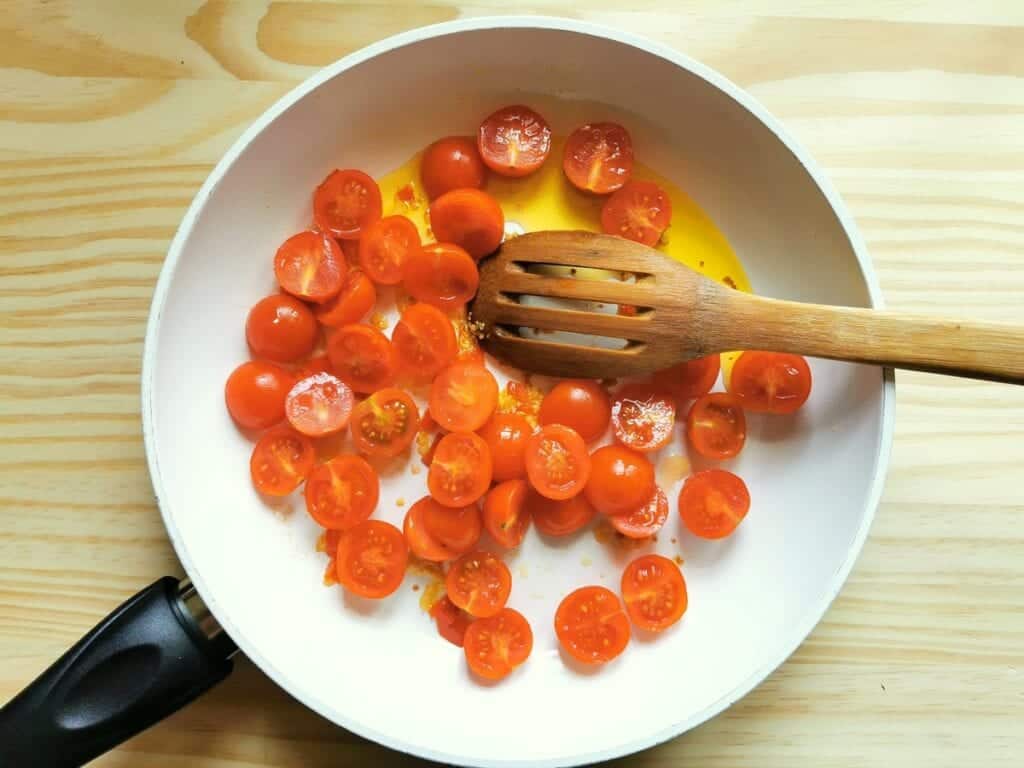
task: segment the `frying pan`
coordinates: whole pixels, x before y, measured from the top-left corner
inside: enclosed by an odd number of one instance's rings
[[[794,650],[827,610],[861,549],[879,499],[892,435],[893,380],[884,370],[814,360],[815,393],[797,419],[750,418],[748,447],[733,465],[749,484],[754,507],[737,534],[722,542],[700,542],[682,533],[675,514],[652,549],[684,557],[691,605],[681,624],[655,641],[638,641],[612,665],[590,673],[573,667],[558,652],[551,619],[559,597],[583,583],[615,584],[627,556],[586,533],[554,546],[532,534],[508,560],[516,581],[510,603],[532,619],[536,650],[523,668],[499,686],[480,686],[469,677],[459,649],[441,641],[417,603],[416,574],[390,599],[369,603],[321,585],[324,557],[313,550],[318,531],[300,507],[268,509],[251,488],[246,467],[251,445],[232,425],[223,404],[223,381],[247,354],[241,325],[251,303],[274,289],[270,258],[277,244],[310,221],[310,191],[331,168],[358,166],[377,176],[391,170],[437,136],[471,132],[482,116],[507,103],[529,102],[562,134],[587,120],[614,119],[630,127],[639,156],[690,193],[730,240],[759,293],[797,300],[879,307],[882,299],[872,267],[848,213],[818,168],[761,106],[721,76],[667,47],[615,31],[561,19],[484,18],[438,25],[389,38],[329,66],[276,103],[236,142],[200,189],[172,244],[155,292],[146,338],[142,379],[143,439],[164,524],[189,579],[162,578],[118,609],[0,712],[0,757],[4,766],[77,766],[183,705],[226,676],[236,647],[299,700],[339,725],[390,747],[446,762],[479,766],[572,765],[628,754],[682,733],[720,712],[759,683]],[[399,462],[384,474],[377,516],[400,524],[407,503],[423,495],[423,475],[411,475]],[[508,739],[508,724],[529,738]]]

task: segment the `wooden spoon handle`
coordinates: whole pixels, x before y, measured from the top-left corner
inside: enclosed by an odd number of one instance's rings
[[[718,349],[758,349],[796,353],[809,356],[875,364],[899,368],[1011,383],[1024,383],[1024,325],[1007,323],[959,321],[890,311],[796,303],[729,291],[708,297],[720,307],[705,315],[715,319],[705,335]]]

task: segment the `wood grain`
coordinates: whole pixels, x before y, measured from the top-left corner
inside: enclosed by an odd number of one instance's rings
[[[153,503],[140,437],[138,382],[142,335],[153,284],[174,228],[207,172],[233,139],[271,102],[317,67],[382,36],[428,22],[510,11],[508,1],[268,2],[261,0],[0,0],[0,697],[9,697],[117,602],[160,574],[179,571]],[[1018,766],[1024,753],[1024,489],[1017,481],[1024,458],[1024,393],[1014,387],[899,375],[897,435],[884,501],[864,555],[829,615],[797,653],[759,689],[711,723],[628,763],[649,766]],[[793,0],[525,1],[516,11],[576,16],[653,37],[705,61],[753,92],[823,164],[861,226],[891,307],[902,310],[956,313],[991,320],[1024,322],[1024,4],[1014,0],[866,0],[857,3]],[[105,768],[397,765],[408,761],[331,726],[293,701],[245,661],[227,685],[95,763]]]

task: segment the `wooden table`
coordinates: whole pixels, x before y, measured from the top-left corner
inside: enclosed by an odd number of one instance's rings
[[[344,3],[249,0],[0,0],[0,698],[7,699],[119,601],[160,574],[180,573],[154,505],[139,430],[139,373],[143,334],[151,293],[171,236],[197,188],[223,151],[264,108],[316,68],[383,36],[419,25],[511,9],[502,0]],[[705,727],[637,757],[633,764],[723,766],[1020,766],[1024,750],[1024,389],[900,374],[895,451],[885,497],[868,545],[841,597],[804,646],[757,691]],[[820,160],[852,209],[869,245],[891,306],[1024,322],[1024,5],[1019,0],[703,1],[526,0],[522,11],[577,15],[663,40],[717,68],[763,101]],[[228,684],[96,763],[107,768],[392,765],[407,759],[358,739],[305,710],[243,659]]]

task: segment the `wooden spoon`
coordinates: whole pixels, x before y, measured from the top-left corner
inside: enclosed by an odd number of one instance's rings
[[[493,355],[517,367],[553,376],[601,379],[644,374],[716,352],[750,349],[768,350],[1014,383],[1024,383],[1024,327],[1013,324],[969,322],[878,310],[798,303],[756,296],[725,287],[643,245],[617,237],[579,231],[549,231],[522,235],[505,242],[496,254],[480,263],[480,287],[470,311],[473,322],[482,324],[482,345]],[[602,348],[585,339],[578,343],[552,340],[549,331],[565,331],[625,341],[622,349]],[[635,276],[635,282],[603,279],[580,279],[586,269],[610,270]],[[635,307],[635,314],[611,314],[597,310],[590,302]],[[556,306],[556,302],[525,303],[528,296],[576,300],[576,304]]]

